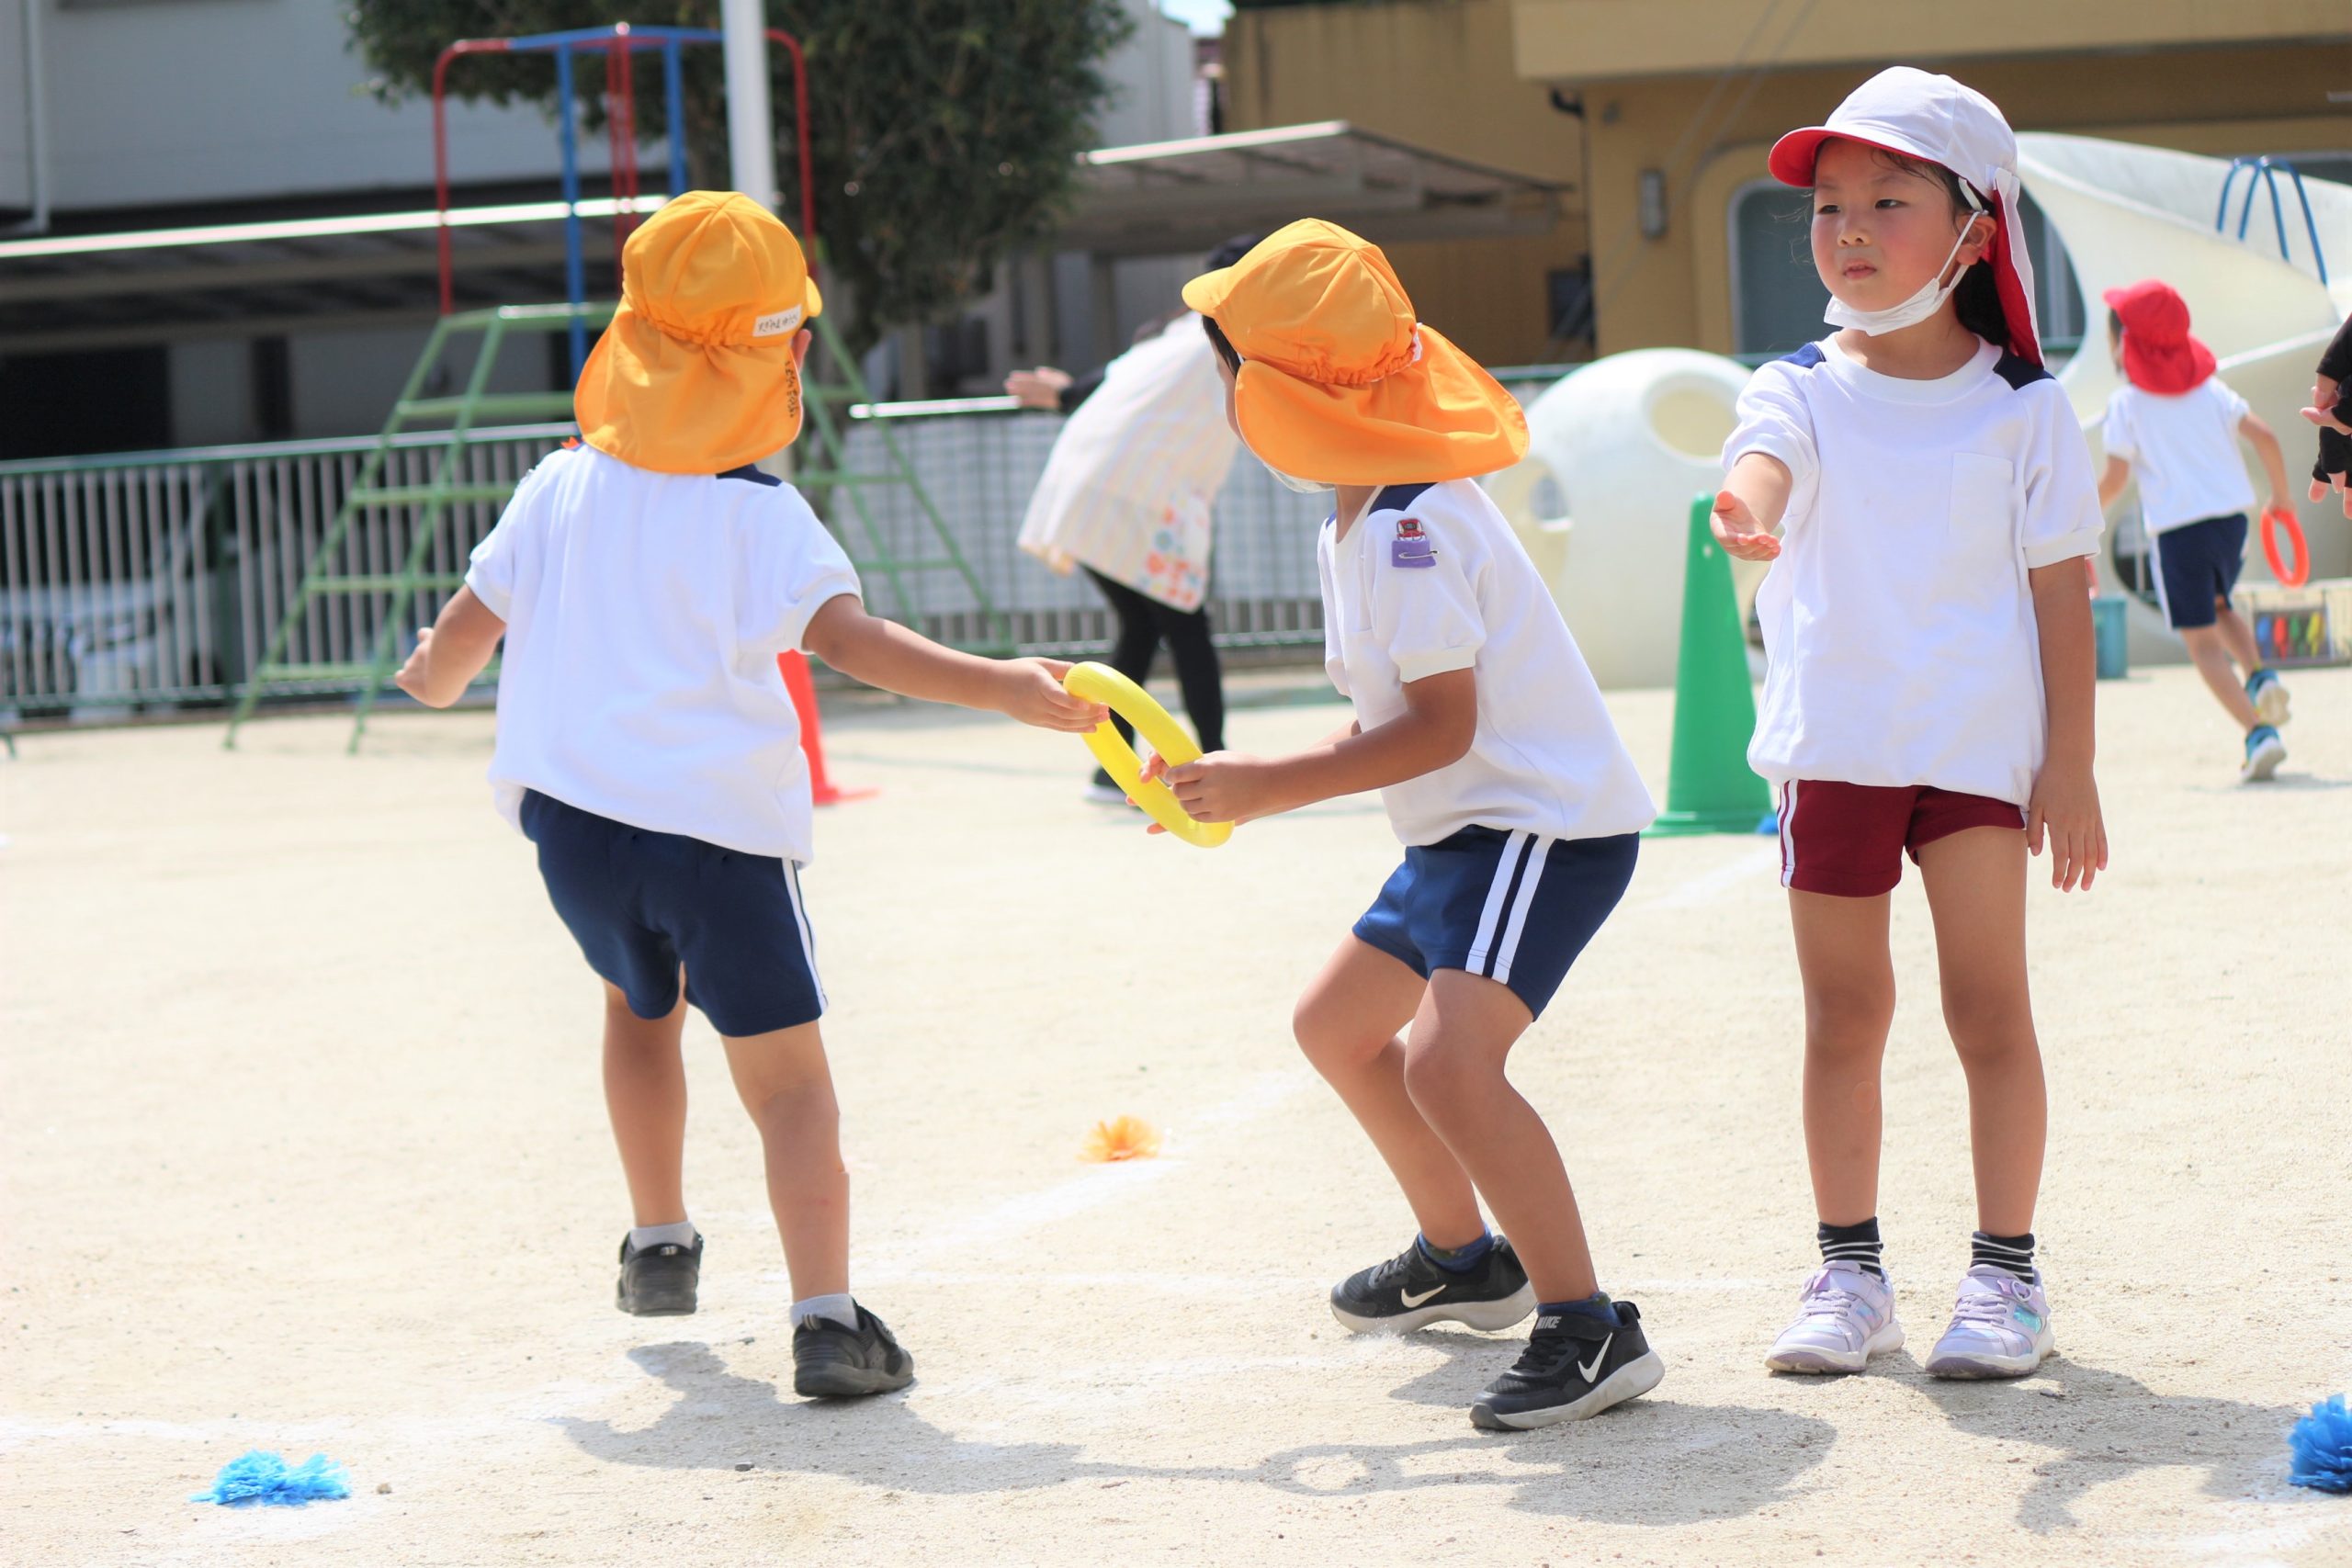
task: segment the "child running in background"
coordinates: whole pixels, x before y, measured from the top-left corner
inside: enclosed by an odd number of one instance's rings
[[[840,1155],[838,1110],[817,1021],[825,1006],[797,874],[811,859],[811,790],[796,715],[775,667],[778,653],[801,649],[867,683],[1075,732],[1091,728],[1104,710],[1066,695],[1054,662],[971,659],[865,613],[852,564],[794,489],[752,467],[799,434],[799,369],[821,301],[794,236],[763,207],[741,196],[695,192],[672,200],[628,239],[622,303],[584,367],[574,398],[582,439],[537,464],[473,558],[467,577],[397,678],[401,690],[435,707],[455,701],[505,637],[492,782],[499,809],[534,841],[549,897],[604,987],[604,1088],[635,1216],[621,1247],[616,1303],[623,1312],[661,1316],[695,1312],[704,1240],[687,1218],[681,1173],[686,1104],[679,1041],[687,1003],[702,1009],[722,1039],[734,1085],[761,1134],[769,1196],[791,1280],[795,1389],[805,1396],[855,1396],[905,1386],[913,1362],[882,1322],[848,1293],[848,1181]]]
[[[1926,1362],[1938,1377],[2019,1377],[2052,1353],[2050,1311],[2031,1235],[2046,1134],[2044,1080],[2029,998],[2025,927],[2028,852],[2049,843],[2055,887],[2088,886],[2108,855],[2093,769],[2093,637],[2082,558],[2095,553],[2102,523],[2086,447],[2065,395],[2041,367],[2010,128],[1987,98],[1947,77],[1895,67],[1865,83],[1822,125],[1784,135],[1769,160],[1777,179],[1813,190],[1812,250],[1838,333],[1758,370],[1741,400],[1713,527],[1730,554],[1773,563],[1758,595],[1769,663],[1750,763],[1779,791],[1782,863],[1805,999],[1804,1124],[1823,1264],[1804,1284],[1800,1312],[1767,1356],[1776,1371],[1852,1372],[1903,1342],[1876,1221],[1882,1129],[1881,1066],[1896,996],[1889,948],[1890,897],[1906,852],[1918,866],[1935,927],[1945,1021],[1967,1077],[1978,1226],[1951,1324]]]
[[[1474,479],[1523,456],[1527,427],[1512,397],[1416,313],[1381,251],[1335,225],[1308,220],[1278,231],[1231,267],[1194,279],[1183,291],[1216,348],[1233,427],[1256,456],[1294,488],[1335,490],[1336,511],[1317,537],[1329,671],[1357,720],[1316,748],[1272,760],[1221,751],[1166,773],[1179,800],[1198,819],[1244,821],[1340,795],[1379,789],[1405,857],[1296,1006],[1294,1031],[1305,1053],[1355,1114],[1403,1190],[1420,1232],[1399,1256],[1348,1278],[1330,1293],[1333,1312],[1351,1331],[1405,1330],[1444,1319],[1496,1330],[1539,1314],[1525,1352],[1472,1405],[1477,1427],[1514,1430],[1591,1416],[1655,1387],[1664,1374],[1634,1304],[1601,1294],[1560,1155],[1543,1120],[1506,1078],[1507,1056],[1625,890],[1652,805],[1560,614],[1507,523]],[[1510,1238],[1490,1233],[1478,1208],[1481,1196]]]
[[[2288,693],[2277,674],[2263,665],[2252,628],[2229,603],[2244,559],[2255,495],[2236,444],[2241,435],[2256,448],[2269,479],[2272,510],[2292,510],[2283,454],[2276,434],[2215,372],[2215,356],[2189,333],[2190,312],[2178,292],[2158,279],[2106,291],[2111,352],[2127,380],[2109,397],[2103,435],[2107,459],[2098,490],[2104,508],[2136,477],[2158,602],[2204,680],[2245,737],[2241,782],[2267,780],[2288,754],[2276,727],[2288,717]]]

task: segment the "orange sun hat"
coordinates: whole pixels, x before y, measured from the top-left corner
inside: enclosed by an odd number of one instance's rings
[[[1520,405],[1489,374],[1434,329],[1419,322],[1408,296],[1380,249],[1344,229],[1321,220],[1302,220],[1272,233],[1235,265],[1194,278],[1182,289],[1184,303],[1215,321],[1243,362],[1236,378],[1234,412],[1243,441],[1268,466],[1304,479],[1334,484],[1368,485],[1471,478],[1510,467],[1525,454],[1529,434]]]
[[[823,307],[799,243],[787,227],[760,204],[740,194],[694,190],[665,204],[630,236],[623,251],[623,300],[583,367],[575,390],[575,414],[584,444],[639,468],[672,474],[716,474],[766,457],[794,441],[801,427],[801,388],[793,345],[799,332]]]

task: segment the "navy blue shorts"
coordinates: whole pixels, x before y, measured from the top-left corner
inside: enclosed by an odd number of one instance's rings
[[[2198,521],[2149,536],[2160,604],[2172,629],[2192,629],[2215,625],[2220,604],[2226,603],[2240,574],[2249,528],[2244,513]]]
[[[812,1022],[825,1008],[795,870],[785,859],[743,853],[689,837],[633,828],[530,790],[519,807],[523,829],[537,847],[541,874],[556,909],[595,974],[622,992],[636,1017],[664,1018],[677,1006],[683,965],[685,998],[704,1012],[720,1035],[740,1038]]]
[[[1572,840],[1473,825],[1430,845],[1408,847],[1404,863],[1384,886],[1376,901],[1351,929],[1357,939],[1400,960],[1426,979],[1434,969],[1461,969],[1506,984],[1539,1018],[1574,962],[1621,899],[1632,877],[1638,851],[1638,834]]]

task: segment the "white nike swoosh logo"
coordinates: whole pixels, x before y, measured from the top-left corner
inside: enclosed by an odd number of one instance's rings
[[[1443,1282],[1417,1296],[1409,1292],[1400,1291],[1400,1297],[1404,1304],[1409,1308],[1420,1305],[1442,1292],[1446,1287]]]
[[[1592,1381],[1594,1373],[1601,1362],[1613,1338],[1613,1331],[1604,1341],[1602,1346],[1589,1363],[1578,1363],[1578,1371],[1581,1377],[1589,1382]]]

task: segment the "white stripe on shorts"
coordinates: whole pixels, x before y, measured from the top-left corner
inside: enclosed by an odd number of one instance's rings
[[[1492,946],[1511,878],[1524,846],[1531,835],[1523,830],[1511,830],[1506,838],[1464,966],[1470,973],[1483,973],[1484,964]]]
[[[1557,840],[1552,837],[1537,836],[1533,840],[1527,857],[1526,869],[1490,976],[1499,982],[1508,983],[1511,964],[1551,849]]]
[[[2161,533],[2148,532],[2147,536],[2147,566],[2154,582],[2159,610],[2168,628],[2173,623],[2172,612],[2165,586],[2165,574],[2162,567],[2160,554]]]
[[[1783,887],[1791,886],[1795,863],[1792,827],[1795,811],[1795,780],[1784,782],[1779,826],[1782,864],[1781,881]]]
[[[804,957],[811,982],[815,988],[820,1010],[827,1009],[829,1004],[814,956],[813,937],[797,876],[797,866],[787,858],[785,863],[788,894]]]

